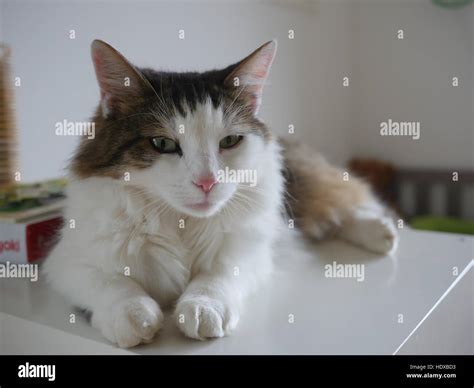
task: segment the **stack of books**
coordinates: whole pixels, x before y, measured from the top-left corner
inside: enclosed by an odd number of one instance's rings
[[[32,184],[11,185],[0,189],[0,262],[21,263],[29,263],[36,262],[45,257],[56,241],[63,222],[62,214],[65,198],[64,190],[67,182],[63,179],[59,179]]]

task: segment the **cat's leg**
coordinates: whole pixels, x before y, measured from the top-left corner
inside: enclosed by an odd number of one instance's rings
[[[323,185],[313,189],[307,199],[302,199],[302,204],[306,203],[307,207],[303,209],[300,219],[303,231],[307,234],[317,239],[322,239],[329,236],[338,236],[354,244],[374,252],[384,254],[391,253],[396,249],[398,241],[398,234],[394,221],[385,207],[375,198],[366,184],[355,177],[351,177],[346,182],[342,178],[344,173],[334,168],[332,177],[326,177]]]
[[[144,290],[141,286],[130,277],[119,274],[107,274],[102,269],[82,264],[69,262],[59,255],[53,255],[45,263],[44,270],[50,283],[53,287],[66,296],[75,304],[92,312],[91,322],[108,340],[125,348],[151,341],[157,331],[161,328],[163,321],[163,315],[159,306]]]
[[[258,240],[257,234],[244,236],[232,236],[233,241],[227,244],[210,268],[204,269],[194,277],[177,303],[175,317],[177,325],[184,334],[189,337],[202,340],[207,338],[222,337],[231,333],[238,323],[243,302],[246,296],[255,289],[258,284],[271,270],[271,262],[269,244]]]
[[[315,187],[308,192],[308,196],[300,200],[301,211],[297,221],[305,234],[317,239],[322,239],[329,236],[338,236],[354,244],[374,252],[384,254],[393,252],[396,248],[398,241],[398,234],[394,221],[382,204],[374,197],[366,184],[354,177],[350,177],[348,181],[342,180],[343,172],[334,169],[332,176],[325,179],[323,185]]]
[[[393,220],[384,206],[373,195],[370,188],[366,183],[354,176],[330,165],[322,158],[316,154],[308,152],[304,148],[297,152],[292,151],[287,156],[287,164],[290,170],[288,182],[288,190],[291,196],[289,200],[291,210],[289,215],[295,217],[296,226],[300,228],[304,234],[319,240],[331,236],[338,236],[371,251],[384,254],[392,252],[396,249],[398,239],[397,230]]]

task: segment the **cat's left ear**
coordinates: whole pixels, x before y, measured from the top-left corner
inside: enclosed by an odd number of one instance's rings
[[[91,47],[91,53],[101,94],[101,106],[103,115],[107,116],[114,113],[128,113],[144,94],[146,90],[152,87],[140,72],[122,55],[110,45],[100,40],[93,40]]]
[[[273,40],[264,44],[237,64],[236,68],[225,78],[225,85],[229,88],[235,88],[240,97],[242,97],[247,104],[251,106],[255,114],[257,113],[260,105],[265,82],[267,78],[277,50],[277,41]]]

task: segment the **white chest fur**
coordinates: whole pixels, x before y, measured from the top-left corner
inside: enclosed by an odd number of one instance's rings
[[[74,259],[98,266],[107,273],[123,274],[135,280],[154,298],[164,307],[178,298],[185,288],[193,274],[203,267],[211,265],[227,235],[225,222],[219,217],[208,219],[197,219],[181,215],[163,204],[151,201],[130,188],[125,188],[113,182],[97,184],[96,179],[91,179],[77,184],[71,183],[71,193],[66,218],[75,220],[76,227],[72,229],[64,228],[62,241],[54,254],[70,256],[70,252],[80,252],[81,256]]]

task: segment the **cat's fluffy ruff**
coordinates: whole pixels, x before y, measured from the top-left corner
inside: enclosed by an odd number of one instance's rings
[[[73,161],[62,238],[45,263],[44,270],[53,287],[75,304],[92,311],[92,323],[111,341],[123,347],[130,347],[151,340],[162,325],[163,315],[161,309],[174,304],[176,324],[185,335],[198,339],[224,336],[234,329],[239,319],[243,300],[271,272],[273,243],[279,234],[285,232],[281,215],[284,187],[280,147],[266,127],[255,116],[261,97],[261,90],[275,52],[275,43],[268,43],[237,64],[223,70],[201,74],[161,74],[145,70],[141,73],[104,42],[94,42],[93,52],[101,93],[101,104],[94,119],[98,124],[96,140],[89,142],[84,139]],[[332,202],[330,213],[345,214],[344,236],[355,243],[384,252],[390,251],[397,241],[392,222],[383,216],[383,210],[367,191],[354,206],[344,206],[343,201]],[[245,184],[220,184],[205,196],[213,203],[206,211],[186,209],[187,200],[199,204],[203,195],[193,183],[196,175],[213,172],[225,166],[236,169],[251,168],[257,171],[258,185],[253,188]],[[182,155],[159,155],[152,149],[148,136],[164,135],[179,138]],[[313,218],[321,214],[318,194],[300,197],[300,204],[307,204],[306,223],[313,219],[315,228],[301,228],[310,235],[328,220]],[[237,149],[219,152],[215,146],[231,129],[246,136]],[[321,163],[322,169],[307,175],[311,168],[293,171],[305,180],[305,186],[320,184],[319,173],[327,166]],[[250,81],[249,89],[228,90],[227,80],[236,78]],[[132,81],[132,89],[122,89],[119,79],[126,74]],[[335,178],[326,191],[342,197]],[[182,135],[172,129],[184,122],[186,130]],[[132,113],[147,103],[145,113]],[[392,244],[387,244],[386,233],[392,233]],[[292,153],[287,146],[285,157],[288,162]],[[357,190],[354,181],[344,188]],[[129,174],[130,180],[123,180],[123,173]],[[158,101],[168,109],[154,105]],[[222,91],[215,87],[224,84]]]

